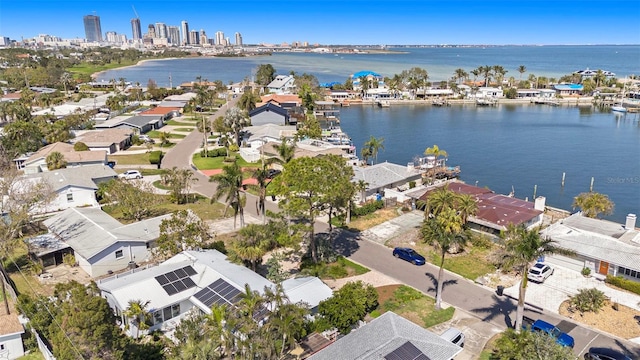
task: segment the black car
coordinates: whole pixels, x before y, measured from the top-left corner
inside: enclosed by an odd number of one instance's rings
[[[281,171],[276,169],[268,169],[267,172],[267,177],[269,178],[273,178],[281,173]]]
[[[631,360],[631,357],[627,356],[620,352],[611,349],[605,348],[590,348],[588,352],[584,354],[584,359],[587,360]]]

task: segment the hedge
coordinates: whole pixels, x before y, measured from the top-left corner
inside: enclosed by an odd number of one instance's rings
[[[626,290],[630,291],[636,294],[640,295],[640,283],[634,281],[628,280],[622,277],[616,277],[609,275],[607,275],[605,282],[612,285],[620,288]]]
[[[150,152],[149,158],[149,162],[152,164],[160,165],[163,155],[163,152],[158,150],[159,151],[154,151]]]
[[[366,203],[366,204],[360,207],[353,208],[352,213],[353,216],[362,216],[375,212],[376,210],[384,208],[384,202],[381,200],[377,200],[375,201]]]
[[[213,149],[207,150],[207,155],[206,157],[219,157],[226,156],[227,154],[227,149],[225,148],[216,148],[218,149]],[[205,157],[205,153],[203,148],[200,153],[201,157]]]

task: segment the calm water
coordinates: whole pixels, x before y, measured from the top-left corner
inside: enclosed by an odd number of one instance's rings
[[[378,162],[385,161],[404,164],[423,154],[425,149],[436,144],[449,153],[448,165],[461,165],[461,179],[470,184],[489,187],[499,193],[508,194],[513,188],[517,197],[532,199],[535,184],[538,196],[546,196],[548,205],[570,210],[573,197],[582,192],[589,191],[590,181],[594,176],[594,190],[608,195],[616,205],[611,219],[623,222],[627,213],[640,213],[640,127],[637,113],[619,117],[607,112],[575,107],[521,106],[501,106],[490,108],[480,108],[473,106],[434,107],[417,105],[380,108],[373,106],[352,106],[341,110],[341,127],[351,136],[358,151],[371,135],[384,138],[384,149],[378,154]],[[561,187],[562,172],[566,173],[565,187]]]
[[[264,56],[245,58],[202,58],[149,61],[139,66],[108,71],[99,75],[98,80],[106,80],[124,78],[132,82],[138,82],[146,86],[149,79],[154,79],[159,86],[169,87],[169,74],[172,79],[172,85],[176,86],[184,82],[195,81],[198,76],[210,80],[221,80],[225,83],[232,81],[236,82],[252,76],[260,64],[272,64],[279,74],[287,74],[291,71],[298,73],[309,73],[316,76],[320,82],[344,81],[352,74],[361,70],[373,70],[384,76],[392,76],[404,70],[418,66],[428,70],[430,81],[439,81],[449,79],[453,76],[455,69],[462,68],[468,72],[480,66],[491,65],[502,65],[508,72],[505,77],[521,78],[517,70],[520,65],[524,65],[528,71],[521,76],[526,79],[530,74],[556,78],[587,68],[613,71],[620,78],[634,74],[640,74],[640,45],[626,46],[506,46],[482,48],[422,48],[394,49],[403,52],[398,54],[322,54],[300,53],[276,53],[271,56]]]
[[[617,204],[611,219],[622,222],[627,213],[640,214],[640,128],[637,114],[631,114],[621,117],[588,109],[571,107],[519,106],[501,106],[493,108],[478,108],[474,106],[438,108],[423,106],[398,106],[384,109],[354,106],[342,109],[342,127],[353,139],[358,149],[371,135],[384,138],[385,150],[379,154],[379,160],[405,164],[422,153],[426,147],[437,144],[449,153],[450,164],[462,166],[462,179],[469,183],[489,187],[498,192],[506,194],[514,188],[517,197],[532,199],[535,184],[538,195],[545,196],[549,205],[570,210],[573,196],[589,190],[590,180],[594,176],[594,190],[608,195]],[[343,81],[351,74],[361,70],[373,70],[384,76],[390,76],[415,66],[426,68],[432,82],[451,78],[455,69],[462,68],[468,71],[486,65],[502,65],[508,72],[506,76],[519,79],[518,65],[526,66],[525,79],[531,74],[557,78],[584,68],[612,70],[619,78],[640,73],[640,45],[628,46],[512,46],[481,48],[441,48],[399,49],[403,54],[314,54],[280,53],[269,56],[246,58],[205,58],[150,61],[139,66],[107,71],[97,78],[106,80],[123,78],[146,85],[149,79],[153,79],[161,86],[169,86],[169,75],[173,86],[196,79],[221,80],[226,83],[250,78],[260,64],[272,64],[279,74],[308,72],[316,76],[320,82]],[[560,185],[563,171],[567,174],[564,190]]]

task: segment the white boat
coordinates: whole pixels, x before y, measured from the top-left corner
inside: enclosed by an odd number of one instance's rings
[[[628,112],[627,111],[627,110],[624,106],[620,105],[614,105],[616,106],[612,106],[611,109],[613,112],[624,113]]]
[[[378,102],[377,100],[377,105],[380,107],[390,107],[390,102],[386,100],[379,100]]]
[[[610,109],[614,112],[621,113],[625,113],[628,111],[627,110],[624,106],[624,102],[626,91],[626,78],[622,89],[620,101],[618,104],[614,104]]]

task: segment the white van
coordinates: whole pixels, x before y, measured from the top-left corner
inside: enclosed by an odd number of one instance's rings
[[[451,327],[441,334],[440,337],[447,341],[451,342],[456,345],[460,347],[464,347],[465,335],[459,330],[455,328]]]

